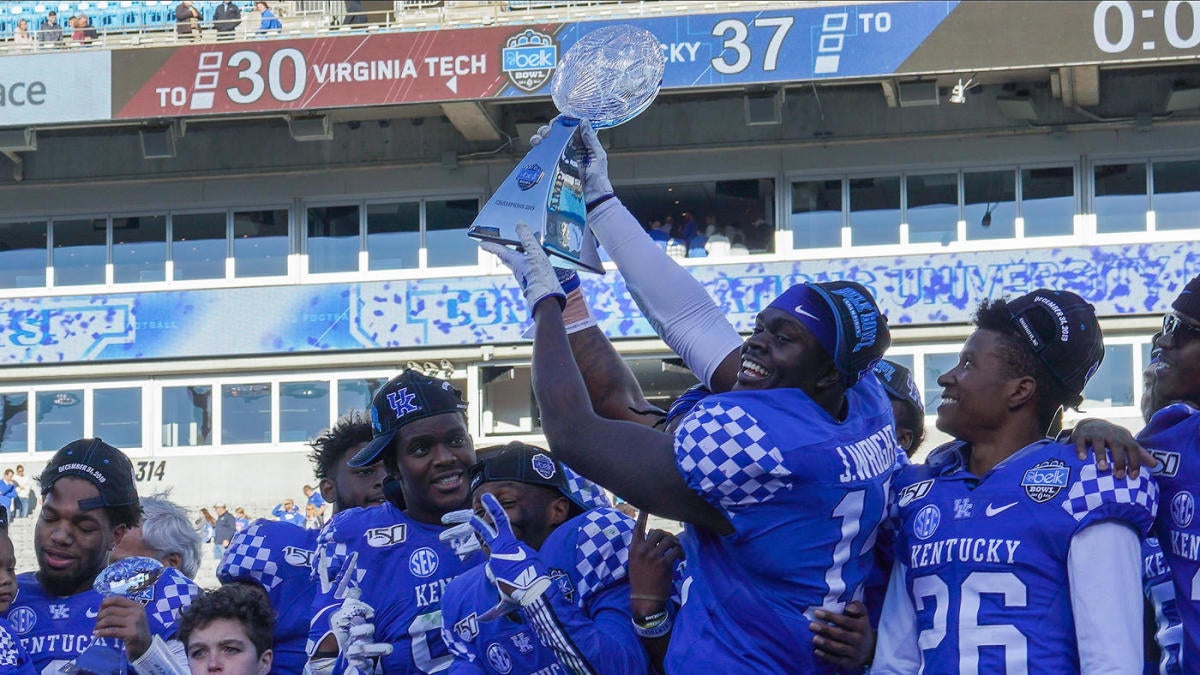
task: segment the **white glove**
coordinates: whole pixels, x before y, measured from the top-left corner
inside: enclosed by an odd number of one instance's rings
[[[346,591],[346,596],[341,606],[330,616],[330,624],[341,653],[348,663],[346,673],[351,675],[357,673],[368,674],[374,672],[376,659],[380,656],[390,654],[393,649],[392,645],[374,642],[374,626],[372,622],[375,612],[371,606],[359,599],[361,593],[360,589],[352,588]]]
[[[439,535],[439,540],[450,545],[460,560],[481,549],[480,543],[470,522],[473,513],[471,509],[463,509],[450,512],[442,516],[441,523],[451,525]]]
[[[608,177],[608,165],[607,154],[595,131],[586,120],[581,120],[573,141],[584,179],[584,200],[588,205],[601,197],[615,193]],[[550,125],[543,125],[530,139],[530,147],[538,145],[550,131]]]
[[[480,247],[498,257],[512,272],[522,289],[531,317],[538,303],[550,297],[555,298],[561,306],[565,305],[565,293],[546,254],[528,226],[518,222],[516,229],[523,250],[516,251],[494,242],[481,242]]]

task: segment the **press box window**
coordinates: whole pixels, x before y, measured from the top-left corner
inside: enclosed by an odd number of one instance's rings
[[[28,395],[24,393],[8,393],[0,395],[0,453],[27,452],[29,448],[28,406],[29,400]]]
[[[93,390],[93,405],[92,426],[94,436],[104,439],[109,444],[122,449],[142,448],[143,444],[142,433],[142,392],[139,387],[97,389]]]
[[[0,288],[30,288],[46,286],[47,248],[47,223],[43,221],[0,223]]]
[[[82,390],[39,391],[35,395],[35,415],[36,451],[56,451],[67,444],[84,436],[84,411]]]
[[[226,260],[228,252],[226,214],[221,212],[172,215],[172,244],[171,251],[175,280],[221,279],[226,277]]]
[[[322,381],[309,381],[305,382],[286,382],[280,384],[280,442],[304,442],[316,437],[323,430],[329,427],[329,383]]]
[[[52,235],[54,243],[52,254],[52,263],[54,270],[54,285],[59,286],[104,284],[107,255],[107,220],[103,218],[89,218],[85,219],[59,220],[52,222]]]
[[[212,387],[207,385],[164,387],[162,391],[162,445],[167,447],[211,446],[212,418]]]
[[[287,274],[287,261],[289,249],[288,226],[288,211],[284,209],[255,211],[235,211],[233,215],[233,245],[235,277],[283,276]]]
[[[249,383],[243,384],[225,385],[221,387],[221,444],[267,443],[271,442],[271,400],[272,386],[268,383]]]
[[[137,216],[114,216],[112,220],[112,257],[115,283],[163,282],[166,278],[167,242],[167,219],[165,215],[141,215]]]
[[[793,248],[800,249],[838,247],[841,243],[841,232],[843,225],[842,182],[839,178],[834,180],[806,181],[792,183],[792,196],[790,228],[792,232]]]
[[[1094,192],[1094,210],[1096,218],[1096,228],[1099,233],[1146,231],[1146,214],[1149,208],[1146,165],[1143,161],[1138,163],[1098,165],[1093,168]]]
[[[343,205],[339,206],[311,207],[307,208],[307,243],[308,273],[352,272],[358,270],[358,253],[360,249],[360,236],[359,207],[355,205]]]

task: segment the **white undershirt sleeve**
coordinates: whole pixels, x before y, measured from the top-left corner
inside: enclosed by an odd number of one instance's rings
[[[1103,521],[1085,528],[1073,535],[1067,560],[1070,591],[1081,670],[1089,675],[1143,673],[1143,624],[1142,557],[1138,534],[1125,524],[1113,521]]]
[[[905,580],[907,567],[897,561],[893,566],[880,618],[874,660],[869,672],[873,675],[882,674],[909,675],[920,672],[922,659],[918,643],[918,636],[915,612],[906,589]]]
[[[701,284],[652,240],[633,216],[615,197],[601,204],[588,214],[589,225],[599,242],[618,267],[634,300],[660,337],[707,386],[711,386],[712,375],[727,356],[742,346],[742,339]]]

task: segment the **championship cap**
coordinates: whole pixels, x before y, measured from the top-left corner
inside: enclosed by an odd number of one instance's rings
[[[54,454],[43,470],[39,478],[42,495],[48,493],[55,481],[65,476],[74,476],[91,482],[99,491],[99,497],[80,501],[79,508],[89,510],[104,507],[117,507],[138,504],[138,499],[132,463],[123,452],[97,438],[77,440],[67,444]]]
[[[1059,383],[1075,394],[1079,394],[1100,365],[1104,356],[1103,336],[1093,306],[1074,293],[1060,290],[1038,289],[1007,302],[1012,320],[1031,347],[1034,353]]]
[[[873,371],[890,397],[912,406],[918,411],[918,415],[923,415],[924,407],[921,395],[911,371],[904,366],[888,359],[882,359],[874,366]]]
[[[886,318],[880,311],[870,291],[860,284],[852,281],[834,281],[796,284],[777,297],[769,306],[787,312],[803,324],[832,357],[836,368],[848,377],[851,385],[858,382],[882,356],[890,344],[890,334]]]
[[[1172,309],[1180,314],[1182,314],[1196,321],[1200,321],[1200,274],[1189,281],[1181,293],[1172,303]]]
[[[412,369],[406,369],[379,389],[373,397],[369,410],[374,435],[372,440],[349,461],[349,465],[356,468],[370,465],[380,460],[384,451],[389,447],[399,429],[412,422],[436,415],[454,412],[465,413],[468,407],[460,392],[445,380],[424,375]]]
[[[591,508],[570,486],[566,467],[542,449],[515,441],[505,445],[479,451],[480,458],[469,470],[471,493],[485,482],[510,481],[547,487],[557,490],[576,506],[585,511]]]

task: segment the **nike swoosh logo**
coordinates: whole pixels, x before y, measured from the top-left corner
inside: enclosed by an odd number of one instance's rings
[[[518,549],[517,552],[509,554],[503,554],[494,552],[491,554],[491,558],[507,561],[518,562],[525,560],[527,556],[523,549]]]
[[[88,609],[85,613],[86,618],[96,618],[98,615],[98,610]]]
[[[1011,502],[1011,503],[995,508],[989,503],[985,509],[985,513],[988,518],[999,514],[1017,505],[1018,502]]]
[[[794,310],[798,314],[809,317],[815,320],[819,321],[820,319],[815,315],[806,311],[802,305],[797,305]]]

